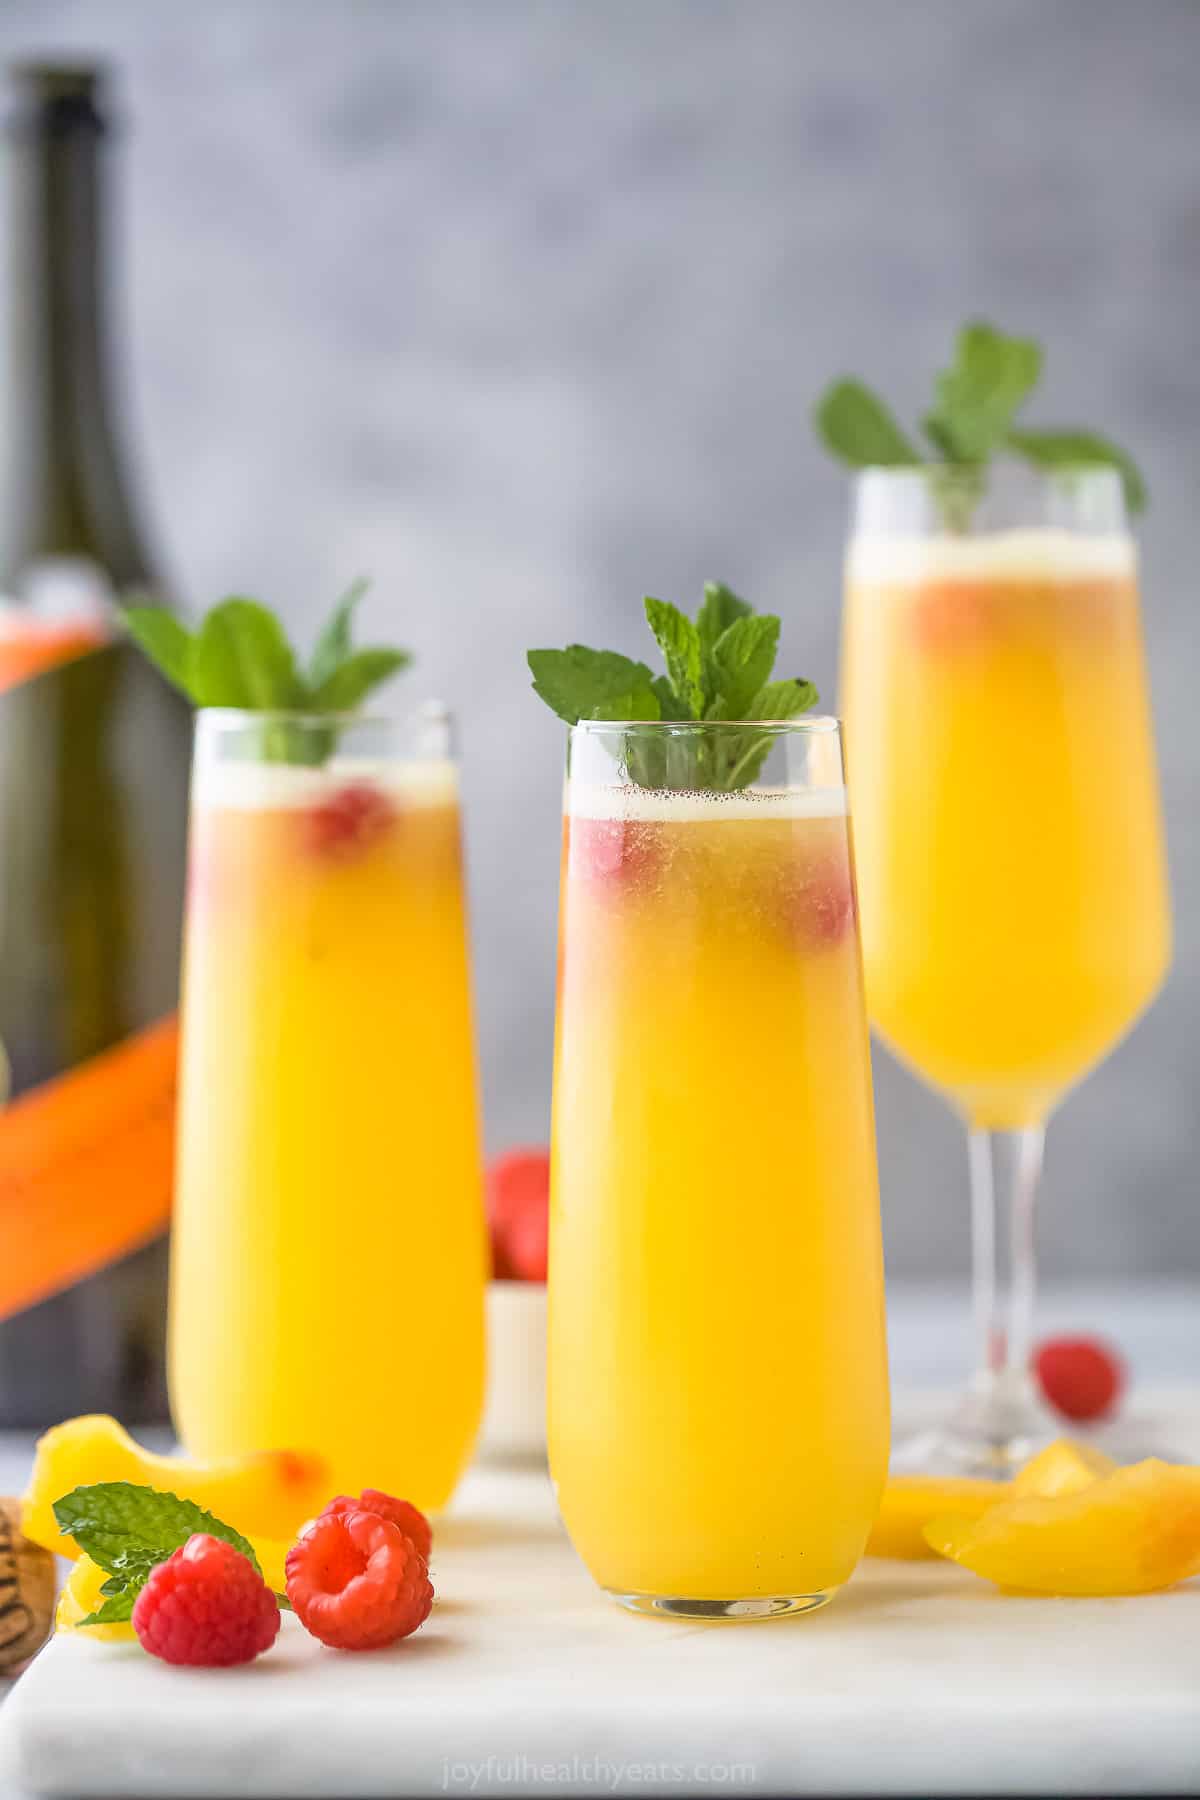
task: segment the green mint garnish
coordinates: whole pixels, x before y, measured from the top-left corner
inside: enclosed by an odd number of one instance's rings
[[[100,1589],[105,1598],[102,1606],[79,1623],[84,1626],[128,1621],[135,1601],[154,1567],[183,1546],[194,1533],[205,1533],[232,1544],[261,1573],[253,1547],[245,1537],[194,1503],[168,1492],[125,1482],[109,1482],[78,1487],[54,1502],[53,1510],[61,1531],[109,1575]]]
[[[983,488],[987,465],[995,455],[1007,453],[1042,467],[1064,470],[1101,466],[1113,467],[1122,478],[1127,506],[1133,514],[1145,508],[1146,486],[1132,457],[1102,435],[1078,428],[1037,430],[1016,425],[1017,416],[1041,379],[1043,350],[1034,340],[1008,336],[984,321],[966,323],[957,336],[952,366],[935,377],[933,405],[919,425],[930,448],[920,447],[904,434],[885,404],[857,379],[844,378],[829,386],[815,408],[816,431],[832,454],[853,467],[919,466],[940,461],[946,469],[934,471],[935,490],[949,526],[963,529]]]
[[[538,649],[527,652],[534,690],[569,725],[584,720],[623,722],[745,722],[748,730],[696,735],[688,756],[668,767],[670,744],[631,733],[624,748],[630,777],[637,785],[731,791],[745,787],[757,776],[771,747],[772,734],[750,728],[755,721],[786,721],[810,709],[819,700],[815,686],[804,678],[770,680],[778,649],[780,618],[758,613],[722,583],[707,583],[702,604],[694,621],[671,603],[648,596],[644,602],[646,618],[663,657],[665,673],[656,675],[647,664],[616,653],[573,644],[562,650]]]
[[[302,667],[276,615],[253,599],[232,596],[211,609],[192,632],[162,607],[130,607],[120,614],[132,638],[158,670],[196,706],[313,715],[353,713],[370,692],[408,665],[412,657],[402,649],[352,646],[352,615],[368,584],[359,580],[343,596],[319,636],[308,664]],[[267,759],[310,763],[323,761],[335,744],[336,728],[316,730],[277,722],[266,728],[263,751]]]
[[[1094,432],[1070,429],[1022,429],[1009,430],[1008,445],[1015,453],[1043,468],[1082,469],[1099,463],[1118,469],[1123,482],[1127,505],[1133,514],[1146,508],[1148,496],[1144,478],[1132,457],[1113,442]]]

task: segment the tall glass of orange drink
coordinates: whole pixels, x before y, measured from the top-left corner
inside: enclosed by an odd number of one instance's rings
[[[185,958],[178,1162],[170,1319],[171,1385],[176,1428],[190,1453],[209,1459],[267,1447],[311,1447],[329,1458],[333,1493],[378,1486],[434,1510],[446,1502],[471,1450],[482,1398],[484,1255],[477,1094],[456,774],[445,716],[334,719],[213,711],[198,715]]]
[[[705,765],[746,726],[713,723],[579,724],[570,732],[561,901],[559,1000],[554,1091],[549,1307],[549,1431],[551,1468],[563,1517],[578,1552],[600,1586],[634,1609],[695,1618],[757,1617],[809,1610],[828,1600],[854,1570],[876,1511],[888,1458],[888,1404],[874,1124],[850,837],[837,723],[820,719],[755,727],[756,779],[732,793],[705,785]]]
[[[1033,1211],[1046,1120],[1058,1103],[1120,1040],[1160,988],[1170,957],[1169,911],[1151,720],[1140,625],[1136,557],[1116,472],[1092,468],[1045,473],[998,464],[987,471],[869,470],[858,477],[847,565],[842,670],[870,1015],[883,1042],[955,1106],[969,1129],[979,1367],[967,1399],[930,1451],[938,1460],[1002,1474],[1025,1457],[1043,1427],[1028,1375],[1034,1282]]]

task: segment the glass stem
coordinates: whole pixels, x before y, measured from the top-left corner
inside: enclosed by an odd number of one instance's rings
[[[974,1459],[1002,1473],[1023,1459],[1046,1428],[1030,1373],[1036,1281],[1035,1206],[1044,1153],[1044,1128],[1034,1126],[1012,1131],[970,1130],[968,1138],[972,1207],[973,1290],[977,1356],[975,1377],[955,1422],[955,1430]]]

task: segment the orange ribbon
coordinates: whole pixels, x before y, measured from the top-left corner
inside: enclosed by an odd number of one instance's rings
[[[178,1029],[173,1015],[17,1098],[0,1111],[0,1319],[16,1313],[92,1274],[157,1236],[169,1222],[173,1175]]]

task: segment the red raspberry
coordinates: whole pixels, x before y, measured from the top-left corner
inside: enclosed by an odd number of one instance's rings
[[[487,1170],[486,1195],[494,1274],[497,1279],[545,1281],[550,1169],[549,1151],[542,1147],[513,1149],[493,1159]]]
[[[856,913],[854,884],[847,849],[843,843],[835,848],[825,847],[815,854],[797,838],[797,855],[784,874],[780,891],[784,918],[789,932],[807,949],[818,949],[827,944],[839,943],[853,927]]]
[[[987,596],[964,582],[932,583],[919,594],[909,613],[910,626],[920,650],[929,655],[939,657],[961,654],[986,641],[991,625]]]
[[[546,1283],[548,1270],[548,1237],[549,1225],[548,1197],[536,1208],[531,1206],[510,1219],[508,1230],[508,1258],[514,1279],[535,1283]]]
[[[1083,1421],[1101,1417],[1111,1411],[1125,1383],[1125,1369],[1118,1353],[1098,1339],[1087,1336],[1063,1336],[1043,1341],[1034,1354],[1034,1366],[1045,1397],[1056,1410],[1074,1420]]]
[[[278,1601],[248,1558],[228,1543],[203,1533],[191,1536],[186,1544],[153,1570],[133,1607],[132,1625],[145,1650],[171,1664],[199,1666],[227,1666],[250,1661],[273,1645],[281,1624]]]
[[[361,782],[347,785],[304,814],[306,837],[310,849],[321,855],[344,857],[353,855],[374,841],[396,818],[395,808],[385,796],[367,783]]]
[[[432,1545],[432,1529],[426,1516],[410,1502],[397,1499],[379,1490],[365,1489],[357,1499],[347,1496],[337,1496],[322,1509],[321,1517],[340,1516],[355,1512],[363,1512],[389,1520],[410,1540],[421,1555],[428,1562]]]
[[[581,874],[589,881],[618,889],[638,884],[648,885],[657,878],[662,858],[660,836],[653,822],[571,817],[566,826],[567,857],[571,872]]]
[[[286,1557],[287,1596],[303,1626],[329,1647],[351,1650],[383,1648],[415,1631],[429,1615],[434,1594],[424,1557],[393,1522],[371,1513],[325,1514],[308,1526]]]

